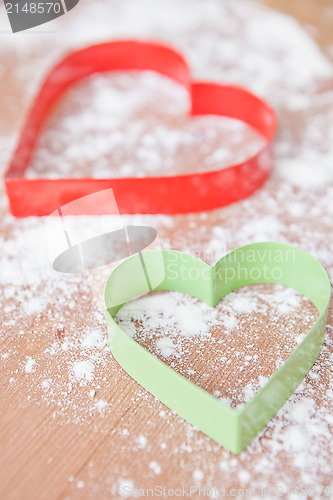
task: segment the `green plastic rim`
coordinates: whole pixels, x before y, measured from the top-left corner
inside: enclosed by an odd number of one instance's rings
[[[264,242],[243,246],[224,256],[212,267],[192,256],[172,250],[154,250],[134,255],[123,261],[110,275],[106,283],[104,295],[108,330],[108,343],[113,355],[123,369],[141,385],[171,409],[207,435],[234,453],[238,453],[245,448],[291,395],[315,362],[321,350],[324,340],[331,289],[329,279],[323,266],[311,255],[299,248],[282,243]],[[319,314],[319,318],[290,356],[251,400],[239,409],[231,408],[185,378],[147,351],[119,327],[114,318],[121,307],[127,302],[152,290],[176,290],[190,295],[213,307],[230,292],[247,285],[257,283],[281,284],[299,291],[315,305]]]

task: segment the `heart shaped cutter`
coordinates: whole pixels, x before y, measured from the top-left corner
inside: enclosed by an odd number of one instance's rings
[[[203,432],[232,452],[237,453],[244,449],[284,403],[309,371],[319,355],[324,339],[330,295],[330,282],[324,268],[314,257],[299,248],[280,243],[256,243],[241,247],[228,254],[211,267],[194,257],[176,251],[166,250],[146,252],[143,256],[144,266],[140,257],[136,255],[125,260],[110,274],[105,287],[105,300],[110,349],[121,366],[140,384],[166,405]],[[154,290],[176,290],[193,296],[213,307],[227,294],[243,286],[256,283],[275,283],[296,289],[312,301],[319,313],[319,318],[290,356],[272,376],[264,387],[247,403],[240,409],[229,407],[188,380],[147,351],[123,331],[113,319],[124,303],[151,290],[150,282],[155,282]]]
[[[60,207],[76,199],[101,190],[113,188],[120,213],[155,213],[168,214],[203,211],[223,206],[249,196],[266,181],[272,168],[272,142],[276,127],[275,113],[268,104],[242,87],[208,82],[191,82],[188,66],[182,55],[171,48],[160,43],[131,40],[121,40],[95,45],[71,53],[52,69],[44,81],[29,112],[17,146],[4,179],[11,212],[16,217],[49,215]],[[132,70],[139,71],[152,70],[168,77],[179,83],[189,92],[191,99],[191,116],[211,114],[235,118],[249,124],[268,141],[259,152],[242,163],[218,170],[174,176],[115,178],[106,179],[80,178],[53,179],[47,178],[31,179],[24,176],[30,162],[45,120],[60,96],[73,84],[83,78],[95,73]]]

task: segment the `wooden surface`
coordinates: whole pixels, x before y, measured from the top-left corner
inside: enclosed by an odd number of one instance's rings
[[[0,498],[5,500],[74,499],[119,499],[125,487],[152,488],[158,485],[173,489],[199,485],[203,488],[257,488],[255,498],[261,498],[263,485],[271,489],[270,498],[280,497],[292,498],[291,492],[294,487],[330,487],[332,474],[332,421],[329,433],[319,437],[310,449],[291,452],[279,444],[278,429],[286,430],[277,416],[250,448],[236,458],[171,412],[124,373],[111,356],[105,342],[106,331],[103,314],[91,314],[93,306],[88,282],[77,277],[56,277],[50,289],[40,281],[32,279],[26,289],[16,290],[15,282],[2,287],[1,330],[1,345],[2,363],[0,371],[1,406],[0,411]],[[19,64],[36,66],[36,71],[44,72],[47,65],[39,70],[33,53],[23,54],[11,43],[2,51],[0,130],[4,151],[12,146],[5,143],[10,134],[18,130],[25,109],[35,89],[27,84],[24,71],[18,72]],[[321,45],[327,55],[332,56],[333,22],[325,10],[330,1],[309,0],[303,1],[266,0],[261,3],[295,16]],[[206,244],[210,228],[221,223],[232,232],[230,217],[243,218],[240,208],[231,207],[222,212],[217,211],[205,217],[197,216],[179,217],[173,230],[162,224],[159,229],[162,240],[169,243],[171,248],[182,250],[182,237],[191,237],[193,226],[198,230],[198,241],[193,246],[194,251]],[[4,219],[2,244],[10,246],[12,241],[19,242],[22,230],[21,246],[13,250],[13,259],[5,265],[9,269],[24,273],[41,273],[36,269],[22,269],[19,262],[27,248],[31,252],[34,237],[40,242],[41,225],[36,225],[36,231],[27,232],[28,221],[17,221],[8,216],[5,197],[2,192],[1,215]],[[330,388],[332,346],[330,342],[333,330],[329,328],[327,345],[314,370],[296,396],[310,395],[317,405],[331,411],[333,402],[324,395]],[[331,219],[323,217],[319,223],[311,217],[297,229],[287,208],[283,216],[283,233],[296,243],[302,243],[307,234],[309,241],[316,231],[322,231],[323,246],[332,253],[331,241],[325,237],[332,227]],[[254,205],[243,205],[252,213],[265,214],[268,210],[267,199],[274,199],[278,187],[274,180],[266,188],[268,198],[255,200]],[[313,454],[308,484],[305,484],[294,462],[303,453]],[[265,318],[247,319],[245,330],[256,329],[271,334]],[[299,332],[305,331],[311,319],[307,312],[312,306],[304,303],[296,315],[300,320]],[[207,381],[199,381],[209,390],[215,390],[214,367],[210,368]],[[198,344],[189,345],[188,359],[195,364]],[[197,363],[210,362],[215,354],[207,349]],[[43,311],[34,312],[34,303],[38,298],[48,305]],[[286,325],[282,321],[275,326],[280,336],[278,340],[285,347],[281,332]],[[314,203],[310,196],[305,202],[309,210]],[[175,367],[185,374],[184,362]],[[88,359],[88,365],[75,365],[78,361]],[[326,497],[321,488],[314,497]],[[311,497],[306,489],[299,498]],[[85,374],[78,383],[81,368]],[[276,448],[269,443],[277,439]],[[191,498],[200,498],[197,491]],[[28,233],[31,241],[24,240]],[[279,200],[279,206],[287,202]]]

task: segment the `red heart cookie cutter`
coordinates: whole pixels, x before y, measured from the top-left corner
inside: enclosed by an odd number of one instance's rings
[[[120,213],[153,213],[170,214],[203,211],[226,205],[249,196],[266,181],[272,168],[272,142],[276,128],[276,115],[268,104],[242,87],[208,82],[192,82],[187,64],[182,55],[170,47],[153,42],[122,40],[95,45],[71,53],[52,69],[46,78],[30,110],[4,180],[12,214],[19,217],[48,215],[59,207],[79,198],[101,190],[113,188]],[[191,97],[191,115],[219,115],[237,119],[249,124],[268,141],[259,152],[241,163],[217,170],[181,175],[137,178],[113,178],[105,179],[83,178],[50,179],[46,178],[32,179],[24,177],[44,122],[59,97],[75,82],[94,73],[133,70],[153,70],[172,79],[185,87]],[[103,206],[98,206],[95,213],[104,214]]]

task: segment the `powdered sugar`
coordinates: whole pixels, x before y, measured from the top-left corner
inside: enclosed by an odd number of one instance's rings
[[[209,115],[192,119],[187,117],[190,107],[189,96],[183,87],[157,74],[148,71],[141,73],[117,73],[90,77],[82,84],[70,91],[50,121],[39,142],[39,146],[28,172],[28,177],[45,176],[54,178],[90,176],[99,178],[118,177],[139,177],[160,175],[161,168],[166,176],[184,173],[217,169],[241,162],[258,152],[266,142],[258,133],[242,122],[234,119]],[[71,105],[71,115],[68,114],[68,101]]]
[[[197,469],[193,471],[193,479],[198,482],[202,481],[204,477],[204,473],[199,469]]]
[[[153,461],[151,462],[150,462],[149,466],[152,471],[157,475],[159,475],[161,472],[161,468],[157,461]]]
[[[193,483],[197,478],[204,487],[266,487],[272,482],[271,498],[281,493],[272,487],[279,484],[289,499],[296,485],[329,485],[331,481],[333,380],[331,331],[329,327],[325,347],[309,375],[272,421],[244,452],[236,457],[203,435],[153,398],[121,370],[107,348],[105,318],[92,306],[90,286],[85,277],[58,274],[52,271],[44,241],[42,219],[13,220],[6,212],[6,199],[2,193],[0,204],[2,219],[0,288],[3,293],[2,321],[2,370],[4,383],[4,413],[8,414],[6,432],[10,430],[11,407],[17,414],[46,415],[47,423],[37,427],[39,439],[31,440],[25,453],[26,461],[38,456],[42,438],[48,443],[48,451],[57,457],[58,449],[53,440],[69,429],[61,455],[67,458],[61,488],[77,488],[84,483],[84,495],[98,498],[130,497],[130,491],[155,480],[170,486]],[[0,156],[3,169],[12,151],[21,116],[17,110],[26,108],[42,74],[69,47],[126,35],[160,38],[185,52],[194,77],[239,82],[266,97],[275,107],[281,120],[276,150],[278,161],[274,178],[250,199],[214,212],[171,217],[149,216],[124,217],[124,222],[156,226],[163,247],[187,251],[213,265],[226,252],[242,244],[268,239],[296,243],[317,257],[333,278],[332,185],[333,131],[331,66],[295,21],[248,2],[219,2],[215,0],[193,3],[188,0],[122,2],[118,1],[80,5],[63,19],[53,22],[58,36],[50,35],[2,35],[0,48],[5,77],[7,60],[15,65],[11,78],[2,85],[5,96],[14,82],[19,91],[4,103]],[[294,327],[296,318],[311,322],[301,298],[292,291],[275,289],[274,293],[249,293],[241,298],[227,296],[219,320],[207,307],[185,300],[177,318],[168,316],[169,306],[176,311],[180,300],[165,301],[166,322],[161,318],[161,297],[154,308],[153,297],[142,299],[144,307],[138,311],[145,337],[151,325],[162,327],[152,338],[151,348],[157,356],[230,405],[248,400],[242,386],[224,395],[215,373],[230,374],[230,357],[238,363],[240,378],[244,377],[247,396],[252,397],[270,375],[263,373],[259,353],[249,346],[259,329],[244,325],[245,317],[271,313],[272,326],[290,338],[296,347],[299,336]],[[138,78],[118,75],[120,87],[106,77],[90,79],[75,96],[93,98],[90,109],[68,117],[61,122],[62,133],[77,129],[81,144],[70,149],[59,129],[59,150],[66,146],[66,155],[45,147],[39,151],[41,167],[58,157],[57,174],[74,162],[77,168],[109,152],[106,135],[113,126],[112,147],[116,149],[127,142],[135,151],[121,164],[122,176],[132,174],[138,161],[151,172],[163,161],[165,149],[174,153],[183,143],[191,148],[199,130],[180,132],[162,122],[128,126],[123,130],[117,125],[138,111],[139,100],[163,114],[187,113],[186,95],[175,85],[148,73]],[[197,360],[221,327],[229,346],[235,331],[248,332],[246,353],[232,351],[203,359],[203,378],[198,380],[196,366],[185,363],[188,343],[193,345]],[[226,160],[226,150],[210,143],[212,149],[201,152],[209,168]],[[34,475],[39,485],[41,459],[28,473],[22,465],[15,473],[23,486]],[[287,339],[283,337],[269,355],[273,371],[283,359],[283,349]],[[92,229],[108,227],[106,220],[83,217],[76,220]],[[79,465],[73,458],[90,447],[93,435],[97,451],[90,448]],[[124,318],[136,338],[139,326]],[[99,173],[108,174],[108,162],[98,164]],[[193,313],[197,323],[189,326],[185,319]],[[206,121],[200,133],[210,126],[217,131],[216,123]],[[214,370],[212,380],[204,377],[210,367]],[[8,449],[12,448],[13,433],[8,432]],[[90,138],[94,125],[100,137]],[[210,132],[204,132],[203,141],[211,141]],[[322,497],[319,490],[307,496]],[[290,315],[289,328],[282,322]],[[65,491],[66,497],[75,496],[75,492]],[[117,100],[123,104],[123,119]],[[210,328],[203,318],[211,318]]]
[[[297,160],[288,159],[284,160],[280,160],[277,164],[278,173],[290,183],[300,188],[311,189],[321,188],[328,180],[328,174],[327,169],[316,161],[312,163],[308,162],[305,160]]]
[[[162,292],[137,299],[126,304],[117,314],[117,321],[122,328],[147,349],[188,378],[207,389],[206,382],[214,374],[216,379],[209,381],[209,392],[230,406],[241,405],[251,400],[259,389],[265,385],[270,377],[302,339],[317,317],[313,306],[297,291],[277,285],[268,289],[266,284],[243,288],[226,296],[216,307],[212,308],[197,300],[186,296],[179,292]],[[204,373],[202,363],[204,359],[206,364]],[[198,377],[204,380],[198,382]],[[267,372],[267,359],[269,367]],[[264,375],[259,372],[264,370]]]
[[[32,373],[34,370],[35,360],[34,360],[30,357],[28,357],[25,367],[25,372],[28,373]]]
[[[161,355],[165,358],[172,356],[177,354],[177,348],[172,339],[166,338],[161,338],[156,341],[156,346]]]
[[[77,380],[91,381],[93,379],[95,367],[93,363],[89,361],[78,361],[74,363],[73,368],[74,374]]]

